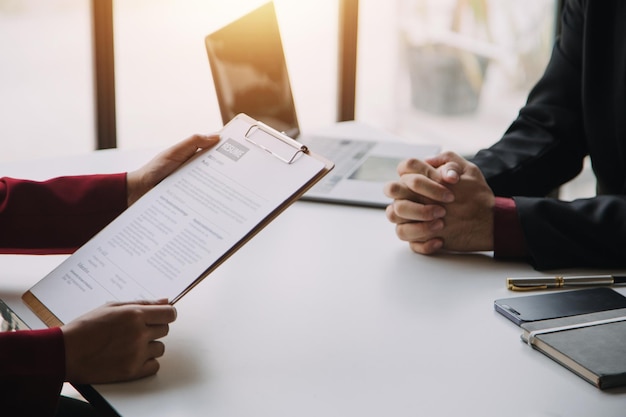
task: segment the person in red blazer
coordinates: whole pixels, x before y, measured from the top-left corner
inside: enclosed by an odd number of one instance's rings
[[[106,383],[136,379],[155,374],[159,368],[158,359],[164,352],[164,344],[158,340],[168,334],[169,324],[176,319],[176,311],[165,299],[152,301],[121,303],[105,305],[61,327],[42,330],[25,330],[13,332],[0,332],[0,415],[55,415],[63,383],[67,381],[78,384]],[[60,177],[41,182],[0,177],[0,253],[30,254],[72,253],[147,191],[168,175],[199,150],[213,146],[218,140],[217,136],[194,135],[163,152],[137,171],[117,174]]]
[[[407,160],[399,166],[400,178],[386,187],[386,194],[395,200],[387,209],[387,218],[396,225],[396,234],[417,253],[432,254],[442,249],[456,251],[494,251],[495,258],[512,258],[527,261],[537,269],[581,267],[618,268],[626,266],[626,78],[626,2],[615,0],[597,1],[569,0],[564,3],[560,36],[555,43],[550,61],[542,77],[530,92],[527,102],[516,119],[497,143],[468,160],[450,152],[425,161]],[[590,158],[597,183],[596,197],[564,201],[549,197],[551,192],[576,176],[581,171],[586,155]]]

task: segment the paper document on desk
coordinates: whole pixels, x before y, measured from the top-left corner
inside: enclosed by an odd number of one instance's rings
[[[222,129],[220,142],[212,149],[201,153],[154,188],[26,293],[23,298],[47,325],[67,322],[107,302],[165,298],[175,302],[330,170],[332,163],[312,154],[290,139],[244,115],[239,115]]]

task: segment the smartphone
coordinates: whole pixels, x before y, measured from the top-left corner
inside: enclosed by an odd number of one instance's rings
[[[495,300],[494,305],[495,310],[519,326],[523,323],[590,313],[621,308],[626,308],[626,296],[608,287],[598,287],[569,291],[563,291],[545,294],[540,294],[507,298]]]

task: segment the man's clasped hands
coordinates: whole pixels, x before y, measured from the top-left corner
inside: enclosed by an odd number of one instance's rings
[[[386,209],[386,217],[396,225],[396,234],[401,240],[409,242],[410,247],[414,252],[429,255],[443,250],[452,251],[486,251],[493,250],[493,209],[495,202],[495,196],[478,167],[469,161],[452,152],[445,152],[436,156],[422,160],[411,158],[400,163],[398,167],[399,179],[386,185],[385,194],[394,200]]]

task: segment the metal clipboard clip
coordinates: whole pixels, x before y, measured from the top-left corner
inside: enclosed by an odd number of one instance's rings
[[[301,153],[308,153],[308,148],[289,137],[276,131],[270,127],[260,122],[257,122],[249,127],[244,136],[247,141],[271,154],[282,161],[288,164],[292,164]]]

